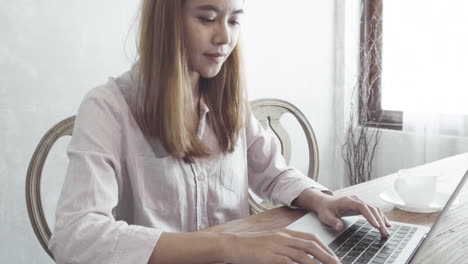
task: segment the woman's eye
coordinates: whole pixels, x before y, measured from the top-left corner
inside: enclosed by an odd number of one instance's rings
[[[238,20],[231,20],[229,23],[233,25],[240,25],[240,24]]]
[[[211,23],[215,21],[215,19],[207,18],[203,17],[199,17],[199,20],[202,22],[207,23]]]

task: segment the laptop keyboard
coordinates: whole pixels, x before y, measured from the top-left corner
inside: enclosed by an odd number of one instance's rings
[[[384,238],[380,236],[380,232],[369,224],[366,220],[361,219],[357,221],[333,241],[328,245],[335,253],[342,263],[346,264],[356,263],[354,264],[369,263],[376,263],[380,264],[393,263],[416,231],[416,227],[411,227],[393,224],[388,229],[391,235],[389,238]]]

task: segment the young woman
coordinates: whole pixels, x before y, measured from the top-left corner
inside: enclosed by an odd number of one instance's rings
[[[58,263],[213,263],[218,262],[241,263],[314,263],[306,254],[312,255],[323,263],[338,263],[337,257],[316,236],[284,229],[269,232],[249,233],[224,233],[194,232],[210,226],[249,216],[248,186],[259,195],[290,206],[296,206],[317,212],[323,222],[339,230],[344,226],[339,216],[352,213],[361,213],[386,236],[388,221],[379,209],[370,206],[355,197],[336,198],[322,186],[286,165],[274,140],[268,136],[250,112],[244,90],[239,39],[244,0],[143,0],[141,19],[138,63],[128,72],[89,92],[80,106],[68,152],[70,164],[56,212],[56,225],[49,245]]]

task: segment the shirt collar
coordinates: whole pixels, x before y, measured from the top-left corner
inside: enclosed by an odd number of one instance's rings
[[[199,111],[199,118],[200,118],[197,135],[199,139],[202,139],[203,135],[205,131],[206,123],[207,121],[206,116],[209,111],[209,109],[204,100],[204,97],[202,96],[200,97],[199,106],[200,110]]]
[[[204,96],[201,96],[200,101],[200,108],[199,113],[200,119],[204,119],[206,115],[210,110],[206,104],[204,98]]]

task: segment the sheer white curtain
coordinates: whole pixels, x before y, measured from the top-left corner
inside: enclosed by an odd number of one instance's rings
[[[436,160],[461,153],[468,152],[468,116],[461,114],[448,114],[415,112],[405,111],[403,118],[403,131],[413,136],[413,139],[407,147],[413,149],[413,153],[417,153],[418,157],[414,158],[422,158],[423,162],[428,162]]]
[[[466,29],[468,22],[468,1],[464,0],[388,0],[384,2],[383,15],[383,69],[382,76],[383,98],[383,109],[388,110],[394,110],[403,111],[403,131],[413,137],[410,144],[406,147],[411,149],[420,156],[414,158],[427,162],[468,151],[468,35]]]

